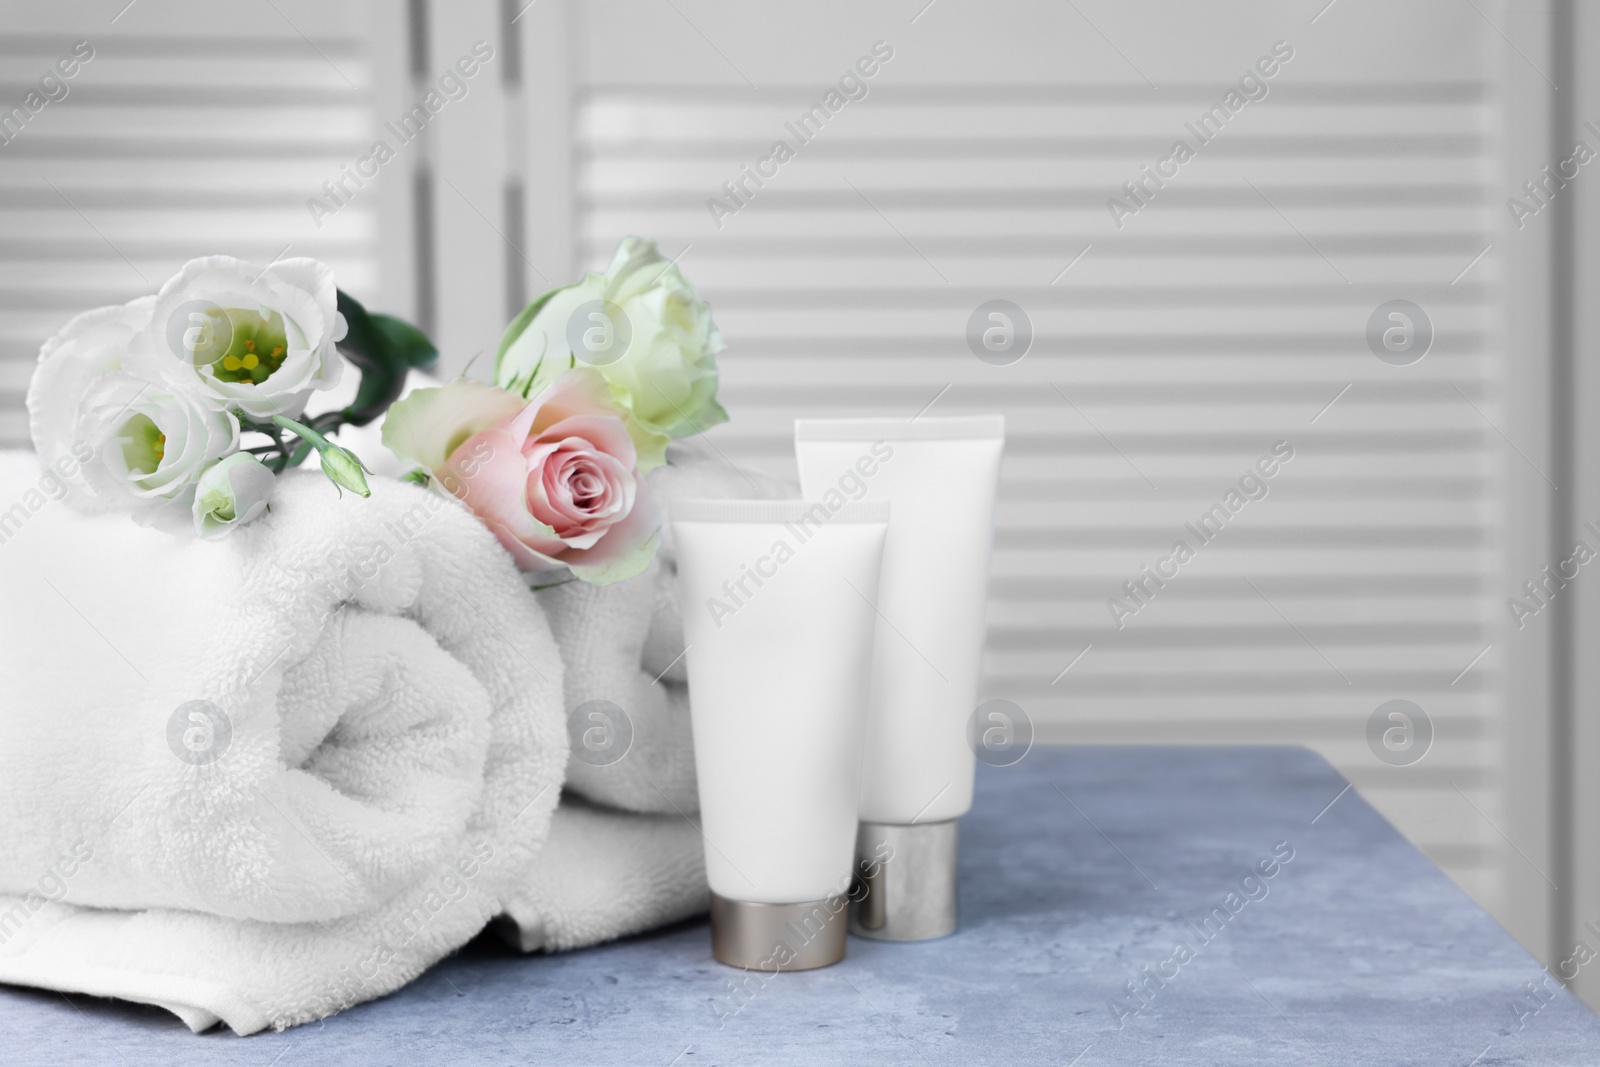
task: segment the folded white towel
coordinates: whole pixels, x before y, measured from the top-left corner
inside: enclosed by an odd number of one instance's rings
[[[557,801],[566,754],[561,663],[544,617],[488,531],[455,504],[410,486],[376,479],[372,499],[341,498],[319,473],[281,478],[270,515],[221,541],[198,542],[141,529],[122,515],[82,516],[47,498],[55,485],[27,455],[0,456],[0,826],[0,980],[165,1005],[198,1030],[220,1019],[241,1034],[306,1021],[394,989],[475,934],[524,883]]]
[[[569,794],[555,814],[549,837],[534,864],[507,901],[506,915],[495,927],[505,940],[526,952],[566,950],[590,946],[700,914],[709,906],[702,839],[696,826],[683,816],[624,813],[593,806]]]

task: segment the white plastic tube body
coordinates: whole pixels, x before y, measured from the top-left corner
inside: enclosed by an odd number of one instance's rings
[[[872,689],[866,733],[860,815],[866,822],[903,824],[936,822],[962,816],[971,806],[976,756],[967,739],[968,722],[977,705],[998,475],[1004,440],[1004,419],[998,416],[938,418],[796,420],[796,446],[803,492],[807,499],[852,498],[893,502],[880,585]]]
[[[671,506],[678,558],[701,818],[710,888],[725,899],[782,905],[820,900],[848,891],[856,834],[862,734],[867,704],[880,563],[887,527],[887,505],[853,504],[834,509],[798,501],[676,501]]]

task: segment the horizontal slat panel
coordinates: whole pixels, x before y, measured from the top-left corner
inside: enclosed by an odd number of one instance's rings
[[[594,15],[592,32],[629,57],[624,83],[600,81],[578,94],[574,172],[579,262],[599,266],[624,232],[656,236],[711,302],[729,346],[721,358],[723,399],[734,418],[710,436],[726,456],[793,478],[791,421],[798,416],[1002,411],[1009,420],[990,603],[985,693],[1022,703],[1044,739],[1077,741],[1294,742],[1316,745],[1463,884],[1492,895],[1497,838],[1455,790],[1498,812],[1502,650],[1484,652],[1509,584],[1499,571],[1501,532],[1491,520],[1506,448],[1502,435],[1499,259],[1483,254],[1505,193],[1492,183],[1498,114],[1494,86],[1477,78],[1382,82],[1323,63],[1314,82],[1283,75],[1118,229],[1106,206],[1226,91],[1226,84],[1173,81],[1156,93],[1065,72],[1030,45],[1002,73],[1016,82],[952,86],[887,65],[867,92],[802,141],[790,127],[829,87],[755,78],[762,88],[683,85],[677,73],[652,76],[625,21]],[[1159,557],[1279,439],[1292,440],[1297,456],[1121,630],[1105,604]],[[1373,708],[1396,695],[1423,702],[1437,727],[1436,752],[1403,774],[1373,758],[1362,732]],[[1423,305],[1436,326],[1432,351],[1414,367],[1388,367],[1367,351],[1362,330],[1374,307],[1401,296]],[[1024,307],[1035,337],[1025,360],[1002,368],[979,363],[964,342],[968,315],[996,296]],[[796,153],[759,184],[745,174],[781,137]],[[1486,32],[1471,11],[1430,25],[1471,40]],[[719,48],[740,58],[742,20],[719,23]],[[739,210],[713,218],[709,197]],[[742,206],[723,185],[743,179]],[[1165,32],[1145,27],[1146,48]]]
[[[376,127],[364,27],[349,22],[345,5],[330,5],[316,23],[296,15],[318,37],[299,37],[284,10],[263,9],[277,29],[263,33],[258,11],[215,5],[205,12],[139,12],[140,31],[94,35],[95,55],[68,83],[68,94],[31,118],[0,155],[0,447],[27,441],[20,401],[41,341],[78,312],[152,292],[189,258],[222,252],[265,263],[277,256],[312,256],[331,262],[343,287],[362,293],[376,288],[377,193],[362,189],[346,208],[315,226],[305,201],[366,151]],[[75,24],[57,35],[6,36],[0,53],[9,57],[0,102],[20,100],[28,86],[17,79],[38,65],[41,71],[84,35]]]

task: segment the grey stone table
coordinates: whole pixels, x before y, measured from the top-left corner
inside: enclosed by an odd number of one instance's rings
[[[1600,1064],[1600,1020],[1552,981],[1510,937],[1352,791],[1322,759],[1304,750],[1283,748],[1037,748],[1011,768],[980,767],[977,805],[963,823],[962,924],[956,935],[933,943],[891,944],[852,939],[845,962],[823,970],[756,980],[736,996],[732,971],[713,962],[703,920],[571,956],[519,957],[484,937],[395,995],[307,1027],[241,1039],[220,1031],[197,1036],[157,1009],[0,986],[0,1064],[224,1064],[288,1067],[310,1064],[827,1064],[1322,1064],[1402,1065]]]

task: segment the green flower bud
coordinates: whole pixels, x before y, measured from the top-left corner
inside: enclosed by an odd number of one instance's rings
[[[364,476],[370,472],[353,452],[333,443],[316,430],[281,415],[273,415],[272,422],[303,439],[318,452],[322,470],[337,487],[347,488],[365,498],[372,494]]]
[[[354,453],[342,447],[329,443],[327,447],[319,450],[322,470],[337,487],[347,488],[365,498],[372,495],[364,475],[369,472]]]

